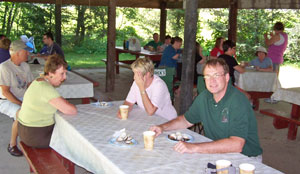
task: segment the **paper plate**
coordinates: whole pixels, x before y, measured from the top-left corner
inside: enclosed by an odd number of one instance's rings
[[[109,141],[109,143],[116,146],[125,147],[131,147],[136,145],[139,143],[134,139],[132,139],[130,144],[128,144],[124,142],[118,142],[116,139],[118,138],[111,138]]]
[[[183,142],[193,142],[194,141],[194,137],[188,134],[184,133],[183,132],[182,136],[185,136],[189,138],[189,140]],[[170,138],[169,136],[171,135],[169,133],[166,137],[169,141],[176,142],[180,141],[179,140],[175,140]]]

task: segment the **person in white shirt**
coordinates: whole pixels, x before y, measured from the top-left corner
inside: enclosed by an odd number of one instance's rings
[[[139,40],[135,37],[130,37],[132,38],[128,39],[129,43],[129,48],[128,49],[132,51],[141,51],[141,46]]]
[[[31,72],[28,64],[26,62],[29,54],[28,50],[29,51],[33,49],[28,47],[20,40],[12,42],[9,49],[11,58],[1,64],[0,65],[0,112],[14,119],[12,127],[11,139],[8,147],[8,151],[11,155],[16,156],[23,156],[22,152],[18,149],[17,144],[17,132],[18,134],[17,125],[17,121],[16,119],[20,108],[22,104],[22,99],[26,90],[32,81],[33,80],[33,76]]]

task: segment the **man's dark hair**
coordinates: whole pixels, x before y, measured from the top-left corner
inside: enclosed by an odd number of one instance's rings
[[[171,40],[171,44],[174,44],[176,42],[182,42],[182,38],[181,38],[177,36],[175,38],[174,36]]]
[[[170,35],[166,35],[165,37],[165,41],[167,39],[172,39]]]
[[[229,48],[231,48],[236,47],[236,46],[235,42],[234,42],[230,40],[227,40],[223,42],[223,51],[226,52],[227,52]]]
[[[51,32],[47,32],[43,35],[47,37],[47,38],[51,38],[51,40],[54,40],[53,35]]]
[[[276,22],[274,26],[274,30],[281,31],[285,30],[284,29],[284,26],[282,22]]]

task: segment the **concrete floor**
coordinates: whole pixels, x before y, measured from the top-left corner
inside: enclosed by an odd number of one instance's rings
[[[272,126],[273,119],[270,117],[262,115],[256,111],[256,117],[257,119],[259,136],[261,145],[264,151],[263,156],[263,163],[288,174],[292,174],[299,173],[300,155],[300,134],[299,130],[295,141],[287,140],[287,129],[277,130]],[[79,69],[75,71],[83,74],[100,83],[99,87],[96,87],[94,91],[95,98],[101,101],[118,100],[124,100],[130,88],[133,78],[131,70],[120,68],[120,74],[116,75],[115,88],[115,92],[105,93],[105,68],[101,68],[99,69]],[[29,173],[29,169],[25,157],[13,157],[9,155],[6,149],[9,141],[12,121],[11,119],[4,115],[0,115],[0,174],[22,174]],[[292,105],[282,102],[275,104],[269,104],[261,100],[260,103],[260,108],[274,108],[287,111],[290,111]],[[80,167],[76,167],[75,172],[78,174],[85,174],[89,173]],[[78,100],[71,100],[72,103],[78,103]]]

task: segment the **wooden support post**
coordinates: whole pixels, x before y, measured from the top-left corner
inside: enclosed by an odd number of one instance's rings
[[[184,35],[184,47],[183,56],[181,85],[180,100],[180,108],[179,113],[180,115],[184,113],[185,113],[192,103],[193,95],[193,85],[195,60],[195,45],[196,37],[197,25],[198,15],[197,10],[198,4],[198,0],[187,0],[186,3],[186,7],[185,14]]]
[[[110,92],[114,91],[115,77],[115,66],[116,52],[115,48],[116,32],[116,0],[111,0],[109,1],[108,12],[108,24],[107,43],[107,56],[106,75],[106,86],[105,90],[106,92]]]
[[[60,45],[60,46],[62,45],[61,32],[61,4],[62,4],[61,0],[56,0],[55,9],[55,39],[56,43]]]
[[[236,42],[237,34],[237,23],[238,7],[238,1],[236,0],[230,0],[229,15],[229,26],[228,35],[228,39],[234,41],[232,42]]]
[[[167,16],[166,3],[168,2],[162,1],[160,3],[160,11],[161,9],[160,18],[160,41],[164,43],[166,32],[166,24]]]

